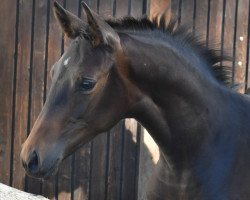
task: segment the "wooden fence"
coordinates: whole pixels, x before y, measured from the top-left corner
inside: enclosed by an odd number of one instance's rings
[[[143,158],[150,155],[145,146],[141,127],[133,120],[123,121],[106,133],[100,135],[63,162],[57,175],[46,181],[41,181],[27,177],[19,162],[19,156],[22,144],[25,140],[46,98],[47,92],[51,82],[49,74],[50,69],[54,62],[57,61],[69,43],[62,35],[53,15],[52,10],[52,0],[2,0],[0,7],[0,145],[0,182],[31,193],[40,194],[49,198],[62,200],[66,199],[111,200],[123,200],[144,199],[143,195],[140,191],[144,184],[143,179],[145,167]],[[240,92],[244,92],[250,85],[249,75],[249,14],[250,8],[249,0],[135,0],[87,0],[87,4],[101,15],[119,17],[129,14],[137,17],[146,12],[152,16],[164,11],[169,6],[178,19],[179,23],[186,24],[209,45],[217,42],[219,49],[226,51],[235,61],[225,63],[233,68],[232,82],[241,83]],[[77,15],[81,17],[80,0],[59,0],[59,3]]]

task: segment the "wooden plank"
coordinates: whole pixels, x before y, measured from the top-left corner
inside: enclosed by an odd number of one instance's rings
[[[49,26],[49,36],[48,49],[47,72],[47,94],[51,85],[51,80],[50,71],[55,62],[60,59],[61,55],[61,40],[62,32],[60,27],[56,20],[56,19],[53,13],[53,5],[54,4],[50,3],[50,7]],[[58,0],[57,2],[62,5],[63,4],[63,0]]]
[[[248,20],[248,15],[249,1],[239,1],[238,4],[238,8],[237,27],[236,40],[235,49],[236,53],[235,58],[235,64],[234,62],[235,68],[235,83],[239,83],[242,84],[240,90],[239,88],[239,92],[244,93],[245,87],[244,83],[245,81],[245,77],[246,69],[245,71],[246,63],[247,44],[247,40]]]
[[[103,1],[100,1],[99,6],[99,12],[100,16],[104,17],[105,18],[109,18],[113,16],[113,0],[107,0]]]
[[[36,1],[35,4],[34,28],[33,53],[32,51],[33,56],[32,65],[32,76],[31,91],[30,97],[31,95],[30,116],[30,127],[27,127],[30,131],[34,123],[42,108],[43,104],[44,69],[45,53],[46,28],[46,19],[47,5],[47,1]],[[36,179],[32,178],[28,178],[28,192],[36,194],[41,194],[42,184],[41,180]]]
[[[210,20],[208,36],[209,42],[209,46],[214,47],[214,46],[216,43],[219,49],[220,47],[221,40],[222,20],[222,12],[223,0],[220,0],[216,1],[211,1],[210,4]]]
[[[59,168],[58,175],[57,185],[56,185],[58,193],[58,199],[63,200],[70,199],[71,195],[70,191],[71,191],[70,185],[71,183],[71,171],[70,167],[71,161],[71,157],[66,158],[61,164]]]
[[[88,200],[89,186],[89,180],[90,154],[90,144],[87,144],[85,145],[75,153],[75,166],[74,177],[74,200]]]
[[[15,133],[14,144],[13,167],[13,187],[23,190],[25,189],[25,175],[24,170],[21,166],[20,161],[20,153],[21,147],[27,137],[27,127],[28,123],[27,119],[28,113],[28,96],[27,94],[29,90],[29,79],[30,61],[31,33],[32,11],[32,3],[25,1],[20,1],[19,18],[19,26],[18,41],[19,39],[18,48],[17,73],[16,78],[16,101],[15,124]]]
[[[140,18],[143,14],[142,6],[143,4],[143,0],[131,0],[131,8],[130,15],[136,18]]]
[[[116,0],[116,12],[115,16],[116,18],[120,18],[128,15],[128,0]]]
[[[236,1],[234,0],[227,0],[225,6],[225,17],[224,30],[223,38],[222,55],[226,55],[231,57],[232,58],[233,58],[233,54],[234,38],[235,32],[234,34],[235,18],[235,13]],[[232,64],[234,64],[230,61],[224,61],[222,64],[226,66],[228,66],[232,67]]]
[[[181,11],[181,24],[187,27],[187,28],[190,33],[193,29],[193,25],[194,21],[193,22],[194,10],[194,0],[183,0],[181,6],[182,6]]]
[[[121,164],[120,160],[121,152],[121,132],[123,124],[122,123],[118,123],[115,127],[111,129],[110,134],[110,145],[109,156],[108,179],[108,184],[107,199],[110,200],[108,199],[112,200],[119,199],[120,193],[120,176]]]
[[[124,146],[123,161],[122,182],[121,199],[125,200],[129,199],[134,200],[137,198],[136,190],[137,192],[137,176],[136,172],[137,162],[137,133],[137,122],[133,119],[126,119],[125,122]]]
[[[16,2],[17,1],[13,0],[1,2],[0,13],[0,60],[0,97],[1,101],[0,108],[0,159],[1,166],[0,175],[0,181],[5,184],[12,184],[12,176],[11,174],[12,168],[10,160],[11,156],[11,149],[12,127],[12,107],[13,103],[12,101],[13,97],[14,77],[14,68],[15,63],[14,59],[15,47],[15,35],[16,11]]]
[[[205,42],[207,37],[207,29],[208,17],[207,19],[208,13],[208,1],[206,0],[204,1],[196,1],[196,12],[195,25],[194,29],[195,33],[201,40]]]
[[[106,199],[106,165],[107,159],[106,161],[107,153],[107,133],[105,133],[98,135],[93,141],[92,155],[91,170],[91,182],[90,199],[94,200],[97,199]]]

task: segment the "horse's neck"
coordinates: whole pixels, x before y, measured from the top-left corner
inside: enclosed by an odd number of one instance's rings
[[[173,187],[170,183],[174,183],[174,188],[186,197],[170,198],[171,199],[201,199],[199,192],[208,199],[223,199],[224,193],[220,192],[223,188],[226,179],[230,173],[235,173],[231,167],[235,162],[235,157],[243,162],[247,158],[249,153],[242,153],[242,149],[248,148],[250,140],[248,131],[250,128],[249,123],[242,123],[243,119],[250,119],[250,114],[245,110],[250,110],[250,101],[240,95],[234,94],[219,84],[208,71],[201,74],[196,65],[202,64],[199,59],[192,59],[189,63],[183,54],[183,57],[177,55],[177,51],[169,50],[167,45],[161,44],[152,44],[127,38],[126,42],[123,46],[129,60],[129,68],[126,72],[126,76],[125,81],[130,84],[128,88],[130,96],[134,98],[128,117],[134,117],[146,128],[159,146],[166,159],[161,158],[160,162],[156,169],[156,173],[149,185],[155,185],[154,191],[161,193],[173,191]],[[243,169],[243,163],[238,169]],[[190,187],[194,193],[189,193]],[[186,189],[182,190],[182,186],[186,186]],[[248,182],[250,178],[247,178],[245,182]]]
[[[135,40],[127,37],[123,47],[129,59],[128,63],[129,69],[119,71],[127,71],[124,80],[128,83],[129,96],[134,98],[128,117],[134,117],[146,128],[159,146],[162,153],[159,163],[156,168],[155,174],[149,183],[154,193],[152,199],[160,199],[159,194],[165,197],[173,191],[177,191],[168,199],[203,199],[200,195],[208,199],[224,199],[226,195],[220,191],[225,191],[230,184],[237,184],[237,182],[224,185],[230,173],[237,173],[232,167],[236,158],[244,163],[235,168],[243,171],[241,178],[244,178],[244,165],[245,161],[249,156],[249,151],[245,151],[248,147],[250,142],[249,131],[250,127],[249,123],[242,123],[243,120],[250,119],[250,100],[240,95],[234,94],[219,84],[208,70],[203,73],[197,69],[197,65],[203,64],[198,58],[187,61],[186,55],[180,56],[176,50],[170,49],[168,45],[157,43],[157,41],[151,44],[145,40]],[[250,178],[246,177],[244,182],[248,183]],[[178,197],[174,194],[180,194]]]
[[[134,117],[145,126],[158,144],[163,152],[169,155],[175,155],[178,160],[184,159],[189,159],[189,155],[196,151],[204,134],[209,130],[210,123],[215,114],[214,109],[209,109],[215,106],[220,106],[220,95],[219,91],[223,90],[212,76],[210,72],[206,75],[202,75],[196,65],[202,64],[198,58],[193,59],[191,56],[191,61],[188,61],[187,55],[179,55],[177,50],[172,48],[167,44],[162,44],[158,41],[149,42],[145,39],[144,41],[139,41],[129,38],[127,38],[123,46],[130,59],[129,77],[127,78],[141,91],[141,99],[133,111]],[[190,55],[193,56],[192,52]],[[177,151],[179,155],[176,154]]]

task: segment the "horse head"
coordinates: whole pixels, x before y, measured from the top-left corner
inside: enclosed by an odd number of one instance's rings
[[[123,118],[127,110],[128,102],[124,90],[126,90],[125,86],[118,75],[119,73],[115,67],[117,60],[117,53],[121,47],[120,44],[120,39],[116,31],[94,12],[84,3],[81,4],[86,15],[84,20],[81,19],[64,9],[56,1],[54,4],[54,13],[65,34],[74,41],[71,45],[54,65],[51,70],[52,84],[46,102],[37,119],[28,137],[23,146],[21,153],[21,161],[27,173],[32,176],[38,178],[45,178],[52,174],[58,167],[62,160],[68,156],[81,146],[89,141],[99,133],[106,131],[116,124],[119,120]]]

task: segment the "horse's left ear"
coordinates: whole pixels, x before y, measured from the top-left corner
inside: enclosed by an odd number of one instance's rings
[[[55,1],[54,4],[54,14],[56,18],[63,30],[66,35],[72,39],[73,39],[82,34],[82,30],[84,30],[87,25],[86,23],[79,18],[63,8],[59,3]]]
[[[120,43],[120,39],[116,31],[103,19],[97,14],[89,8],[85,2],[82,2],[82,6],[87,18],[88,24],[88,31],[91,37],[91,38],[93,45],[107,44],[112,46],[118,43]]]

